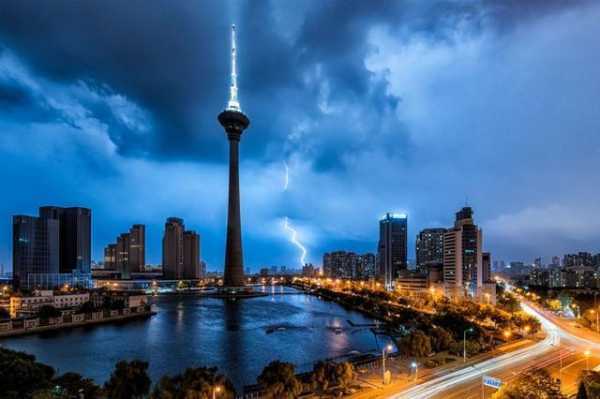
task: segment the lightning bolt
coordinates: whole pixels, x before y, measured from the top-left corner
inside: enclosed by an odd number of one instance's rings
[[[289,225],[288,217],[285,217],[284,222],[284,228],[290,232],[291,232],[291,237],[290,239],[293,244],[300,249],[302,253],[300,259],[301,265],[305,265],[305,261],[307,253],[307,251],[303,244],[297,239],[297,231]]]
[[[290,226],[289,219],[287,216],[284,219],[284,229],[290,232],[290,239],[291,243],[297,247],[301,251],[300,262],[302,266],[306,263],[307,250],[305,246],[298,240],[298,232],[294,228]],[[289,179],[289,168],[286,162],[284,162],[285,172],[284,185],[283,190],[285,193],[288,189],[290,180]]]

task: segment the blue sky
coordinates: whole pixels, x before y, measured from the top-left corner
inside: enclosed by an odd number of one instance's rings
[[[229,25],[236,22],[239,33],[240,101],[252,124],[241,140],[242,221],[246,264],[252,268],[274,264],[298,265],[300,252],[282,225],[286,216],[308,250],[308,260],[320,264],[323,251],[338,249],[375,251],[378,218],[388,210],[409,213],[409,247],[414,255],[414,237],[420,228],[452,225],[454,212],[468,201],[484,231],[484,245],[495,259],[528,260],[579,250],[600,251],[600,74],[600,3],[588,1],[391,1],[387,2],[247,1],[106,1],[4,2],[0,16],[0,174],[4,188],[0,208],[0,263],[11,264],[11,214],[35,214],[39,205],[87,206],[93,209],[93,258],[101,259],[103,246],[134,223],[147,224],[147,260],[160,263],[162,227],[167,216],[178,216],[202,235],[202,256],[213,270],[222,268],[226,209],[227,140],[215,117],[227,102]],[[289,188],[284,191],[286,162],[289,167]]]

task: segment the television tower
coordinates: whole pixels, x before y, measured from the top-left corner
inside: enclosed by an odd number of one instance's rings
[[[241,233],[239,177],[239,143],[243,132],[248,127],[250,122],[247,116],[242,112],[238,98],[237,75],[237,65],[236,32],[235,25],[231,26],[231,75],[230,94],[226,109],[218,115],[218,120],[225,130],[229,143],[229,183],[227,229],[224,276],[223,285],[225,289],[245,286],[245,282],[243,266],[243,257]]]

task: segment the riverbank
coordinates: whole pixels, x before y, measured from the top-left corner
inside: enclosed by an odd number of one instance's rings
[[[81,319],[75,318],[68,322],[61,321],[53,324],[41,325],[39,319],[29,319],[23,322],[23,328],[8,328],[0,331],[0,339],[41,333],[51,331],[65,330],[93,325],[106,324],[131,320],[136,319],[142,319],[149,318],[157,313],[151,310],[139,312],[133,312],[125,314],[111,315],[107,316],[103,315],[92,316],[88,319],[84,318]],[[7,324],[5,322],[1,324]]]

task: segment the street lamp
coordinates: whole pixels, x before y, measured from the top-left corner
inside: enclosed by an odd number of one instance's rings
[[[415,369],[415,381],[419,380],[418,379],[418,365],[416,361],[413,361],[411,365],[411,367]]]
[[[509,339],[512,334],[511,331],[507,330],[503,332],[503,334],[506,339]]]
[[[217,385],[213,389],[212,395],[212,399],[216,399],[216,395],[221,392],[221,387]]]
[[[469,329],[464,330],[463,335],[463,363],[466,363],[466,336],[467,332],[472,333],[473,331],[473,329],[471,328],[467,328]]]
[[[584,351],[584,355],[586,359],[586,370],[589,370],[589,358],[591,354],[591,351],[588,349]]]
[[[385,380],[386,366],[385,368],[386,353],[393,351],[391,350],[393,349],[391,344],[389,344],[383,348],[382,353],[382,370],[383,384],[385,384]]]
[[[531,329],[529,325],[526,325],[524,328],[526,335],[528,335],[530,330]]]

